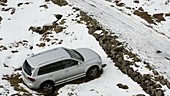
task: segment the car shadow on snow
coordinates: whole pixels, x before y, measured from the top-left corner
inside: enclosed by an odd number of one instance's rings
[[[21,95],[28,96],[33,96],[32,92],[31,92],[25,88],[26,86],[23,81],[21,78],[21,76],[20,71],[22,70],[17,70],[17,72],[10,75],[4,75],[2,79],[2,80],[6,80],[9,81],[10,85],[14,88],[14,90],[18,92],[19,93],[11,94],[15,96],[17,95],[18,96],[23,96]],[[92,79],[88,78],[89,77],[85,77],[78,79],[77,79],[73,81],[68,82],[57,86],[55,86],[53,91],[45,92],[43,92],[43,91],[39,89],[40,90],[32,90],[38,92],[34,94],[41,96],[43,95],[46,96],[56,96],[58,94],[58,90],[64,86],[68,84],[79,84],[91,81],[92,80],[99,78],[103,72],[103,69],[98,76],[96,78]],[[21,86],[21,84],[25,85],[25,86]]]
[[[71,81],[57,86],[55,86],[53,91],[51,92],[44,92],[40,90],[37,90],[38,92],[43,94],[45,96],[55,96],[59,94],[58,91],[58,90],[68,84],[79,84],[88,82],[95,79],[99,78],[103,72],[103,70],[101,70],[100,75],[99,74],[96,78],[92,79],[91,79],[87,77],[85,77]]]

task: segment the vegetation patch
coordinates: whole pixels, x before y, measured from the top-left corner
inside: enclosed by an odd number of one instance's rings
[[[158,25],[156,23],[156,22],[159,23],[162,21],[166,21],[164,17],[169,15],[163,13],[159,13],[151,15],[147,12],[144,11],[142,7],[138,8],[140,9],[134,11],[134,13],[133,11],[134,15],[136,15],[140,17],[146,21],[150,24]]]
[[[38,27],[34,26],[36,27],[32,26],[30,27],[29,30],[30,31],[34,32],[39,33],[39,34],[44,36],[45,34],[51,32],[51,31],[55,31],[57,33],[61,32],[67,27],[64,27],[62,26],[57,23],[59,19],[63,18],[61,17],[63,16],[58,14],[54,16],[58,19],[57,20],[53,22],[53,23],[49,25],[45,25],[41,27],[39,25]],[[61,25],[62,23],[62,25],[66,22],[63,21],[66,19],[62,19],[64,20],[60,22]]]
[[[11,11],[10,14],[14,14],[16,9],[12,7],[8,7],[10,8],[2,8],[1,11]]]
[[[65,0],[50,0],[55,4],[56,4],[60,6],[64,6],[68,5],[68,2]]]
[[[121,0],[117,0],[113,2],[117,5],[115,6],[121,7],[125,7],[127,9],[132,11],[134,15],[136,15],[140,17],[150,24],[158,25],[156,24],[159,23],[163,21],[167,21],[165,19],[165,17],[170,16],[170,13],[157,13],[152,15],[150,14],[146,11],[143,11],[145,10],[141,7],[139,7],[136,11],[135,8],[133,8],[126,6],[126,4],[121,2]],[[135,0],[132,2],[136,3],[140,3],[139,0]],[[117,9],[121,11],[123,10],[119,9]],[[112,7],[114,7],[113,4]],[[129,14],[128,14],[126,15],[131,15]]]
[[[126,85],[124,85],[120,83],[119,83],[116,85],[120,88],[124,89],[128,89],[129,87]]]
[[[136,3],[140,3],[139,0],[135,0],[132,2]]]
[[[165,13],[165,16],[170,16],[170,13]]]
[[[18,72],[17,74],[13,74],[9,76],[10,75],[4,75],[2,79],[2,80],[6,80],[10,82],[11,86],[15,88],[13,89],[17,91],[20,93],[14,94],[12,95],[17,95],[21,96],[24,95],[29,96],[33,94],[30,93],[18,84],[21,83],[22,83],[22,78],[21,80],[20,75]],[[21,93],[23,94],[20,94]]]
[[[159,14],[154,14],[153,17],[157,22],[165,21],[164,14],[165,13],[157,13]]]
[[[2,45],[0,45],[0,51],[4,50],[8,50],[6,49],[8,48]]]
[[[47,45],[44,43],[39,43],[41,44],[36,44],[36,46],[41,47],[45,47]]]
[[[44,5],[40,5],[40,7],[42,7],[46,9],[48,9],[48,7],[45,3]]]
[[[135,10],[134,13],[136,15],[147,21],[149,24],[155,24],[156,26],[156,24],[152,18],[153,17],[149,14],[148,13],[148,12],[141,11],[139,10]]]

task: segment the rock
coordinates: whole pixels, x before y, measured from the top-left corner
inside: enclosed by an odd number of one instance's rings
[[[155,70],[152,71],[154,75],[159,75],[159,73]]]
[[[94,26],[90,26],[92,27],[88,27],[88,32],[89,34],[93,34],[96,30]]]
[[[124,74],[128,74],[128,71],[129,67],[127,66],[123,68],[122,71]]]
[[[0,16],[0,24],[3,18]]]
[[[47,30],[52,30],[54,28],[50,25],[44,25],[41,30],[44,34]]]
[[[155,84],[154,87],[157,88],[161,88],[163,87],[159,84]]]
[[[156,89],[151,89],[151,94],[149,95],[154,96],[155,96]]]
[[[120,67],[122,65],[120,63],[116,62],[115,65],[116,67]]]
[[[7,3],[7,0],[0,0],[0,2]]]
[[[113,55],[117,55],[118,53],[118,52],[111,49],[111,54]]]
[[[151,75],[149,74],[144,74],[143,77],[145,80],[150,80],[151,79]]]
[[[13,50],[10,52],[14,53],[18,53],[18,50]]]
[[[19,7],[24,4],[22,3],[18,3],[17,6]]]
[[[47,45],[44,43],[39,43],[41,44],[36,44],[36,46],[41,47],[45,47]]]
[[[165,21],[164,14],[165,13],[159,13],[157,14],[153,14],[154,19],[158,22]]]
[[[33,48],[33,46],[30,46],[29,49],[32,50]]]
[[[146,85],[147,86],[153,86],[155,83],[153,81],[149,80],[148,81]]]
[[[137,57],[135,55],[134,60],[136,62],[140,62],[141,60]]]
[[[49,2],[51,0],[46,0],[44,1]]]
[[[166,85],[170,90],[170,83],[169,80],[166,84]]]
[[[131,74],[132,79],[133,78],[134,78],[140,74],[139,72],[135,71]]]
[[[143,94],[138,94],[135,96],[146,96]]]
[[[2,45],[0,45],[0,49],[3,50],[7,50],[7,47],[6,47]]]
[[[148,94],[151,94],[151,90],[147,88],[145,92]]]
[[[60,6],[64,6],[68,5],[68,2],[65,0],[50,0],[55,4],[56,4]]]
[[[35,27],[31,26],[29,29],[29,31],[32,30],[30,31],[36,32],[40,34],[44,34],[43,33],[41,29],[41,27]]]
[[[141,74],[139,75],[135,77],[134,76],[134,81],[135,81],[139,84],[141,84],[142,80],[142,75]]]
[[[56,28],[54,28],[54,31],[57,33],[64,31],[62,30],[65,29],[64,27],[60,26],[56,26]]]
[[[118,60],[119,63],[122,63],[123,61],[123,57],[119,57]]]
[[[116,56],[117,59],[121,57],[122,58],[123,57],[123,53],[122,52],[118,52],[118,54]]]
[[[4,67],[9,67],[7,64],[3,63]]]
[[[113,55],[111,59],[114,61],[112,62],[117,62],[119,60],[116,58],[117,57]]]
[[[139,3],[139,0],[135,0],[132,2],[136,3]]]
[[[160,80],[160,76],[158,76],[154,77],[155,82],[156,81],[159,81]]]
[[[120,83],[116,85],[118,86],[118,87],[123,89],[127,89],[130,88],[126,85],[124,85]]]
[[[62,16],[61,14],[54,14],[57,20],[59,20],[63,17]]]
[[[122,46],[118,46],[117,48],[116,46],[114,50],[120,52],[125,48]]]
[[[160,83],[163,85],[165,85],[167,83],[167,79],[163,79],[159,81],[161,82]]]
[[[100,35],[96,33],[93,33],[93,35],[96,39],[98,42],[99,40]],[[99,41],[99,43],[100,43],[100,42]]]
[[[159,50],[157,50],[156,53],[163,53]]]
[[[133,68],[129,68],[128,73],[129,76],[132,77],[132,72],[133,74],[134,70]]]
[[[140,85],[145,92],[147,89],[147,87],[143,82],[142,80]]]
[[[155,92],[155,96],[164,96],[164,94],[162,90],[160,89],[159,89]]]
[[[48,9],[48,7],[45,3],[44,5],[40,5],[39,7],[44,7],[42,8]]]

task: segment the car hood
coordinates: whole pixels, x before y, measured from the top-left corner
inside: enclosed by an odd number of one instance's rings
[[[86,48],[80,48],[75,50],[78,51],[84,58],[84,62],[89,63],[101,62],[101,59],[99,55],[94,51],[90,49]]]

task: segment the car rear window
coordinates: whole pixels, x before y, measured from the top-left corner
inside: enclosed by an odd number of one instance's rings
[[[23,65],[23,68],[26,73],[30,76],[31,76],[32,72],[32,71],[35,69],[31,67],[27,61],[26,59]]]

